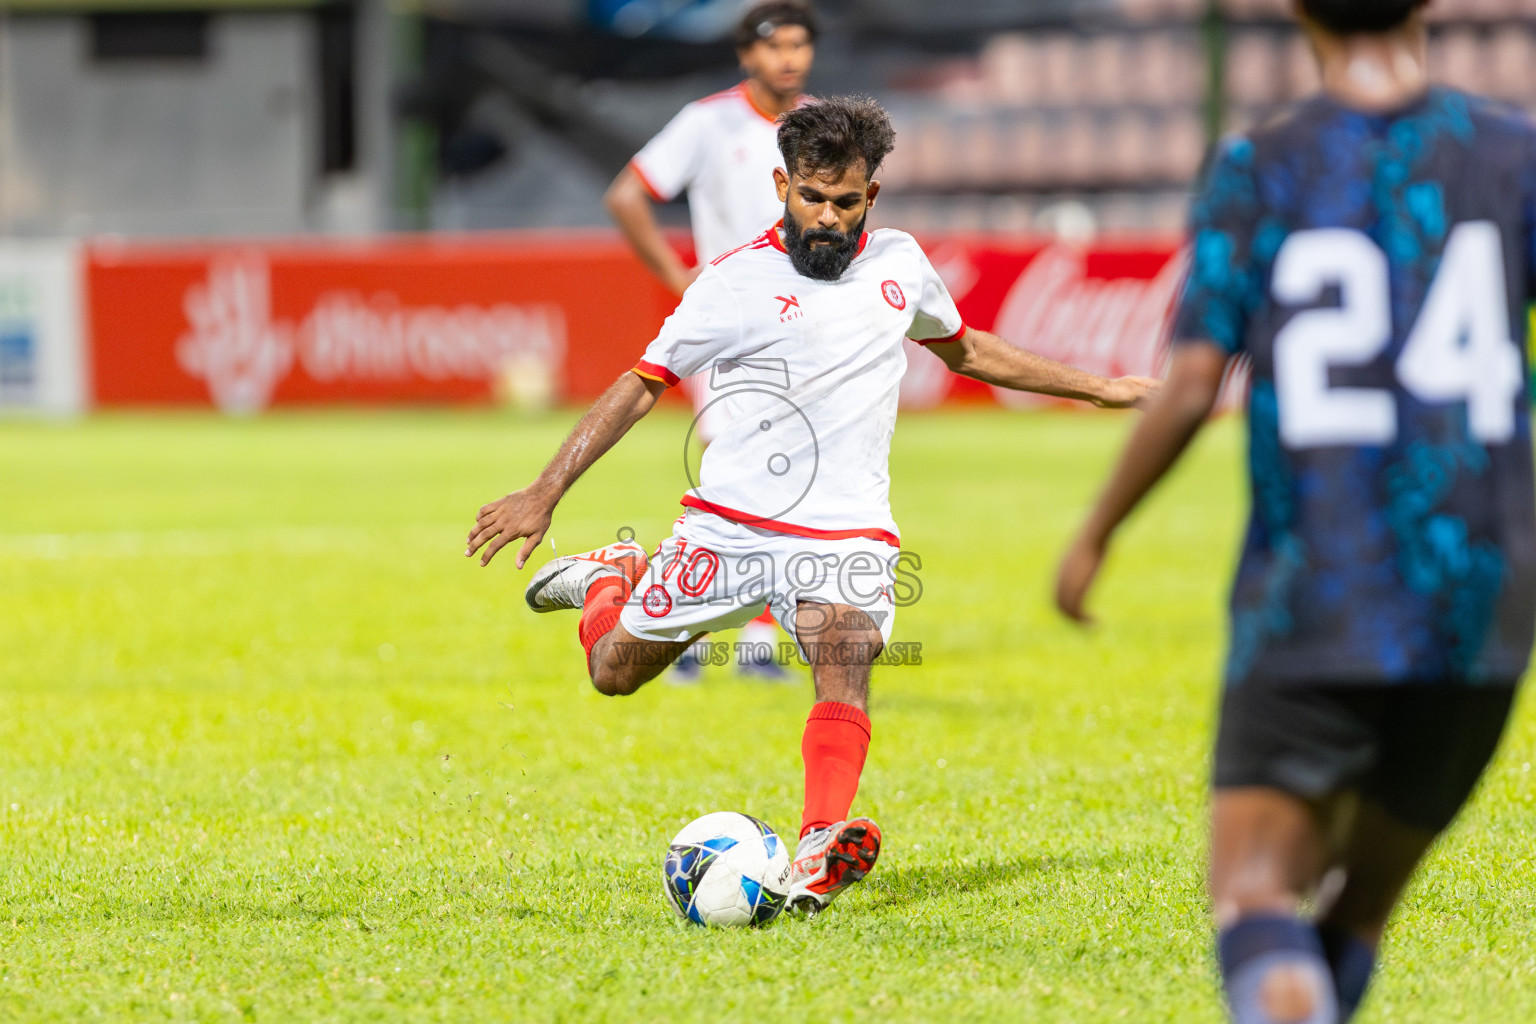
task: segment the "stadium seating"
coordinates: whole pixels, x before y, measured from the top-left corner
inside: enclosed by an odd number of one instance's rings
[[[1290,0],[1228,0],[1222,7],[1220,92],[1211,95],[1211,47],[1202,27],[1204,0],[1125,0],[1038,28],[992,34],[976,56],[931,63],[918,76],[894,82],[889,104],[908,143],[898,148],[884,174],[893,198],[916,227],[1039,228],[1037,213],[1064,198],[1084,202],[1103,229],[1173,231],[1182,223],[1185,189],[1197,173],[1209,140],[1211,100],[1216,101],[1222,131],[1241,131],[1319,86],[1306,42],[1289,16]],[[1442,0],[1432,6],[1431,70],[1443,82],[1536,109],[1536,0]]]

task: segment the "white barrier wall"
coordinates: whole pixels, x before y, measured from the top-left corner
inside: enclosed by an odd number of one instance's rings
[[[35,413],[64,416],[77,414],[87,409],[89,392],[83,333],[82,256],[80,245],[70,241],[0,240],[0,413]]]

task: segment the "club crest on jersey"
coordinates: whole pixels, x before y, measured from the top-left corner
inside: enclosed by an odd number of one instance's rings
[[[893,280],[885,280],[881,286],[882,293],[886,302],[898,311],[904,310],[906,305],[905,296],[898,283]]]
[[[787,296],[779,295],[774,298],[783,304],[779,316],[781,323],[786,323],[796,319],[803,318],[804,314],[796,296],[792,295]]]
[[[672,610],[672,601],[666,589],[658,584],[654,584],[647,589],[642,599],[642,608],[649,617],[658,618],[666,616]]]

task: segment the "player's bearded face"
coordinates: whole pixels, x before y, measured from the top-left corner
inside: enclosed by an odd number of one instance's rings
[[[864,230],[867,214],[861,215],[856,224],[846,231],[826,227],[818,224],[808,229],[803,229],[794,212],[794,201],[786,201],[783,229],[785,246],[792,263],[800,274],[817,280],[834,281],[841,277],[857,253],[858,244]]]
[[[793,265],[800,274],[816,280],[835,281],[841,277],[857,254],[868,211],[879,191],[879,182],[870,180],[862,164],[839,169],[827,168],[797,173],[792,177],[781,168],[774,171],[780,197],[786,203],[783,227],[784,245]]]
[[[786,249],[793,265],[803,275],[817,280],[834,281],[840,278],[856,255],[858,242],[863,232],[866,218],[862,217],[848,233],[818,226],[802,231],[790,207],[786,204],[783,233]]]

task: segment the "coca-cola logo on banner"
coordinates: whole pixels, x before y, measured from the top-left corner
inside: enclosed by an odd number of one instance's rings
[[[996,318],[995,332],[1031,352],[1105,376],[1157,375],[1161,368],[1170,308],[1185,272],[1186,254],[1180,250],[1153,279],[1089,277],[1086,252],[1079,247],[1055,244],[1039,253],[1013,284]],[[995,396],[1008,406],[1038,403],[1039,397],[994,387]]]

